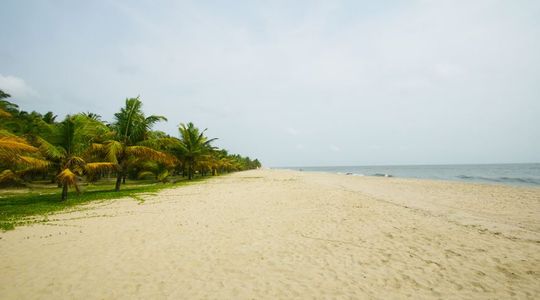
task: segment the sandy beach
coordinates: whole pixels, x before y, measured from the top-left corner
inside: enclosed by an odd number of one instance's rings
[[[540,188],[531,188],[408,179],[364,177],[279,170],[255,170],[217,177],[203,182],[144,196],[144,201],[132,198],[101,202],[79,207],[74,211],[49,216],[49,222],[22,227],[0,234],[0,299],[263,299],[320,298],[357,299],[439,298],[448,299],[538,299],[540,295]]]

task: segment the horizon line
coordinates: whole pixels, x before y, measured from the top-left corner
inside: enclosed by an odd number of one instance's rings
[[[540,162],[506,162],[504,163],[449,163],[419,164],[383,164],[361,165],[362,164],[356,165],[307,165],[299,166],[301,165],[293,166],[266,166],[269,168],[319,168],[342,167],[385,167],[408,166],[453,166],[462,165],[460,166],[469,165],[506,165],[529,164],[540,164]]]

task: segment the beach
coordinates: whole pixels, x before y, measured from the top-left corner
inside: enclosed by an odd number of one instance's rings
[[[71,211],[48,216],[48,221],[21,227],[0,234],[0,298],[5,299],[272,299],[317,298],[358,299],[442,298],[447,299],[538,299],[540,295],[540,188],[395,178],[386,178],[265,169],[241,172],[217,177],[201,182],[138,197],[104,201],[78,207]]]

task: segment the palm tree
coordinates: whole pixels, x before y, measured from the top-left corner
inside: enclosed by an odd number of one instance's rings
[[[19,137],[12,133],[4,129],[0,129],[0,183],[12,182],[21,183],[22,181],[21,177],[28,171],[41,170],[48,167],[48,162],[34,155],[39,152],[37,148],[30,145],[26,139]],[[18,106],[8,101],[4,100],[11,96],[0,89],[0,119],[11,118],[13,112],[18,112]]]
[[[8,132],[4,130],[0,130],[0,158],[5,159],[9,158],[11,156],[15,156],[21,153],[26,152],[37,152],[38,149],[29,144],[27,141]]]
[[[26,172],[46,169],[49,165],[48,161],[42,159],[36,155],[38,153],[38,149],[29,144],[25,139],[16,136],[4,130],[0,130],[0,183],[5,183],[9,182],[22,183],[22,178]]]
[[[87,162],[85,158],[85,154],[91,144],[92,138],[95,134],[97,124],[84,116],[80,115],[67,116],[63,122],[59,123],[49,141],[41,137],[37,137],[36,141],[42,154],[46,157],[56,166],[57,170],[56,180],[62,188],[61,201],[67,200],[68,187],[73,187],[79,192],[78,178],[85,174],[114,169],[115,165],[109,162]]]
[[[157,161],[150,161],[149,160],[141,162],[139,170],[137,174],[137,179],[143,179],[148,177],[152,177],[161,182],[164,183],[168,182],[168,179],[171,174],[169,170],[174,168],[174,164],[170,163],[166,163]]]
[[[10,113],[6,110],[4,108],[0,107],[0,117],[5,118],[11,117],[12,116],[11,113]]]
[[[94,151],[103,155],[107,160],[115,165],[117,176],[115,187],[115,191],[119,191],[122,183],[124,183],[129,167],[139,159],[146,159],[158,161],[168,162],[173,158],[162,152],[151,148],[151,147],[144,145],[150,131],[154,124],[167,118],[153,115],[146,118],[142,110],[142,103],[137,96],[136,98],[126,99],[125,106],[119,112],[115,114],[115,121],[111,126],[115,133],[113,138],[102,143],[93,145]]]
[[[42,120],[46,123],[49,124],[54,124],[56,120],[57,116],[58,115],[54,115],[54,113],[50,111],[48,112],[42,116]]]
[[[0,117],[3,118],[7,118],[11,117],[18,112],[18,105],[17,105],[6,100],[4,99],[7,99],[11,97],[11,95],[7,93],[0,89]]]
[[[11,117],[14,110],[18,109],[18,106],[6,100],[4,100],[11,97],[11,95],[7,93],[0,89],[0,117]]]
[[[201,161],[205,156],[209,154],[212,149],[211,143],[218,139],[216,138],[208,139],[204,134],[207,129],[201,131],[191,122],[187,124],[181,123],[179,127],[180,141],[176,149],[175,153],[184,163],[184,167],[187,168],[188,178],[190,181],[193,177],[197,163]]]
[[[7,93],[4,92],[4,91],[0,89],[0,100],[6,99],[11,97],[11,95]]]
[[[101,119],[101,115],[95,113],[89,112],[85,112],[87,113],[82,113],[82,114],[91,119],[98,121],[102,121]]]

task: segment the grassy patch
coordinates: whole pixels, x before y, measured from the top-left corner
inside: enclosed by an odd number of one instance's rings
[[[80,205],[90,203],[97,200],[118,199],[118,198],[129,197],[133,198],[141,204],[145,200],[138,194],[144,194],[153,193],[163,189],[177,187],[206,179],[204,178],[197,178],[191,181],[182,180],[171,183],[154,183],[149,181],[145,182],[129,182],[125,184],[119,192],[114,192],[114,185],[101,183],[88,184],[83,187],[84,192],[78,194],[72,191],[68,195],[68,200],[64,202],[60,201],[61,195],[61,189],[48,186],[37,186],[24,190],[23,194],[20,189],[12,191],[5,191],[0,198],[0,230],[11,230],[21,225],[39,222],[47,222],[47,215],[53,213],[68,209],[72,209]],[[34,217],[39,215],[44,216],[41,220]]]

